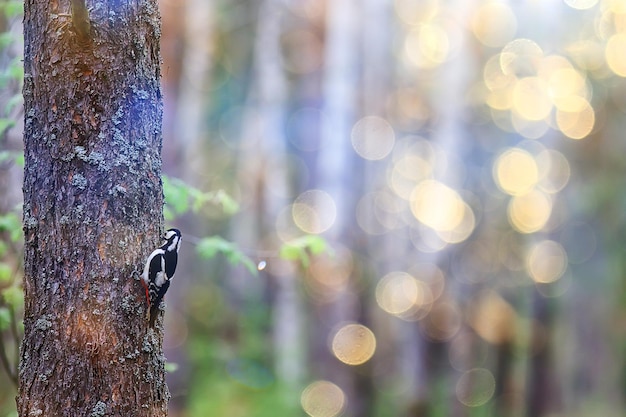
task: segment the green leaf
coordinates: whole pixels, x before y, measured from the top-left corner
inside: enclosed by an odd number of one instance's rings
[[[189,193],[187,187],[179,180],[172,179],[164,176],[163,179],[163,189],[166,203],[171,208],[174,215],[180,215],[186,213],[189,209]]]
[[[175,219],[176,217],[176,216],[172,209],[168,206],[164,206],[163,211],[164,215],[164,219],[167,221],[171,221]]]
[[[24,68],[23,63],[22,63],[20,58],[16,58],[9,64],[7,74],[12,78],[16,80],[22,80],[24,76]]]
[[[219,236],[209,236],[211,237],[204,238],[198,243],[197,250],[200,256],[204,258],[210,259],[214,257],[218,254],[225,256],[229,263],[233,265],[243,265],[252,275],[256,275],[258,272],[255,263],[239,249],[235,243],[226,240]]]
[[[163,176],[163,188],[167,207],[171,209],[168,215],[173,216],[169,219],[187,213],[190,209],[197,213],[206,203],[210,203],[221,206],[225,214],[232,215],[240,209],[238,203],[223,190],[219,190],[215,192],[205,192],[189,185],[179,179]]]
[[[327,250],[327,245],[325,240],[321,237],[317,235],[306,235],[292,240],[283,244],[280,249],[279,255],[282,259],[295,261],[299,261],[302,265],[302,267],[307,268],[310,262],[310,255],[318,255]]]
[[[209,236],[211,237],[204,238],[199,242],[197,246],[197,250],[200,256],[208,259],[212,258],[219,253],[230,252],[232,249],[232,243],[227,241],[222,238],[218,236]]]
[[[4,134],[6,130],[7,130],[15,125],[15,121],[11,119],[7,118],[0,118],[0,135]]]
[[[24,298],[22,289],[16,286],[8,287],[1,292],[5,302],[16,310],[20,308],[23,304]]]
[[[214,200],[221,205],[223,210],[225,214],[232,215],[239,211],[239,204],[229,195],[223,190],[219,190],[215,193]]]
[[[4,14],[7,18],[10,18],[22,15],[23,11],[23,1],[10,0],[3,2],[2,7]]]
[[[5,32],[0,34],[0,49],[2,49],[12,44],[16,40],[16,36],[11,32]]]
[[[0,262],[0,286],[5,285],[11,282],[13,273],[12,269],[9,264],[8,264],[4,262]]]
[[[168,373],[172,373],[178,370],[179,366],[177,363],[170,362],[166,362],[164,367],[166,372]]]
[[[16,106],[22,104],[23,100],[23,98],[22,94],[16,94],[8,100],[5,106],[5,113],[7,114],[11,112]]]
[[[12,241],[17,241],[21,239],[22,233],[22,227],[21,222],[18,216],[14,213],[9,213],[0,216],[0,231],[4,231],[9,232]]]
[[[18,165],[23,166],[23,160],[24,157],[22,152],[8,151],[0,151],[0,163],[2,163],[6,161],[11,161],[17,164]]]
[[[11,314],[8,308],[4,307],[0,307],[0,331],[2,331],[8,329],[11,323]]]
[[[18,166],[23,167],[24,167],[25,163],[24,154],[23,152],[19,152],[15,157],[15,162]]]

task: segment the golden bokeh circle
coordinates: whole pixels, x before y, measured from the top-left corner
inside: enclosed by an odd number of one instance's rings
[[[340,361],[349,365],[359,365],[368,361],[373,355],[376,349],[376,340],[375,336],[371,330],[365,326],[360,324],[347,324],[338,330],[332,340],[331,348],[333,353]]]

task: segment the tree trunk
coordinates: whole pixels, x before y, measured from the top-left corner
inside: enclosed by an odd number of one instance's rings
[[[160,20],[156,0],[112,0],[89,4],[87,25],[80,25],[80,0],[73,0],[74,18],[63,15],[71,9],[68,1],[26,0],[24,22],[25,47],[24,70],[25,132],[24,222],[25,244],[25,312],[17,404],[19,416],[165,416],[168,397],[162,351],[162,331],[148,329],[144,291],[137,279],[148,254],[158,244],[162,228],[161,143],[162,100],[160,90]]]

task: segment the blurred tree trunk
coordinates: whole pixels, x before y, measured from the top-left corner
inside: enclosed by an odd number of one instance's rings
[[[358,191],[362,185],[362,178],[354,173],[358,167],[351,146],[350,135],[358,114],[357,88],[360,77],[358,32],[360,19],[362,13],[357,2],[353,0],[339,0],[327,4],[323,91],[324,108],[323,112],[326,116],[322,126],[320,150],[317,162],[317,183],[312,187],[326,191],[332,198],[336,206],[336,218],[334,224],[324,235],[335,245],[340,242],[350,248],[355,246],[350,232],[354,226],[354,209]],[[318,355],[322,358],[321,369],[325,377],[339,385],[344,392],[348,400],[346,415],[363,416],[368,414],[363,400],[367,397],[358,397],[359,384],[353,367],[342,365],[328,348],[327,341],[332,339],[337,328],[341,323],[360,321],[357,301],[354,296],[354,289],[348,285],[336,289],[336,294],[332,301],[321,305],[318,314],[323,327],[318,330],[323,333],[315,337]]]
[[[82,38],[68,16],[62,16],[70,10],[69,1],[26,0],[24,21],[25,48],[24,67],[25,133],[24,223],[25,241],[25,333],[22,346],[17,404],[19,416],[166,416],[168,396],[162,351],[162,332],[146,329],[144,291],[136,279],[146,257],[157,244],[162,225],[161,151],[160,22],[156,0],[110,1],[96,4],[90,13],[91,27]]]
[[[544,297],[535,290],[533,294],[533,318],[537,322],[533,325],[530,344],[531,351],[526,399],[526,415],[534,417],[546,416],[560,412],[562,408],[560,386],[555,367],[554,355],[552,351],[552,346],[554,334],[554,306]]]
[[[286,202],[280,195],[290,194],[285,131],[287,87],[281,44],[283,32],[284,3],[280,0],[264,0],[259,6],[254,52],[254,88],[252,96],[248,98],[250,113],[246,115],[245,138],[249,143],[244,147],[254,154],[247,157],[245,161],[253,161],[252,166],[255,172],[253,176],[255,183],[249,186],[257,191],[262,214],[252,220],[255,224],[246,229],[255,234],[254,241],[262,240],[269,230],[273,229],[275,221]],[[275,368],[279,380],[292,390],[289,399],[297,398],[294,392],[301,388],[305,374],[304,335],[303,331],[302,300],[298,293],[298,282],[295,268],[274,267],[273,262],[267,270],[274,286],[272,308],[272,332]],[[239,282],[241,289],[250,288],[252,284],[247,279]],[[265,289],[255,288],[260,295]],[[245,240],[252,242],[249,235]]]

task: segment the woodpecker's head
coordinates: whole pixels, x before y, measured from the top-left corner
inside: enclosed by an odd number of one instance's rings
[[[163,237],[164,241],[162,248],[170,252],[174,251],[178,252],[180,248],[182,237],[180,230],[173,228],[172,229],[168,229]]]

